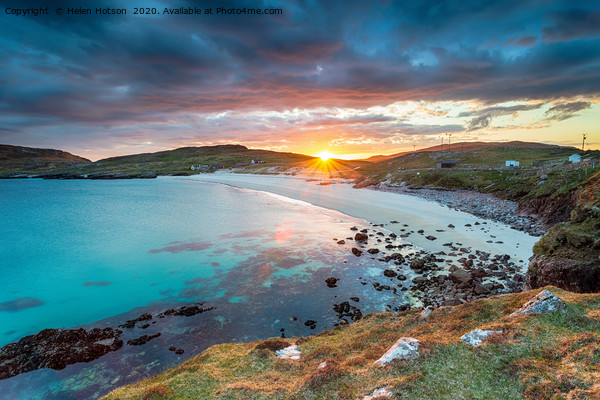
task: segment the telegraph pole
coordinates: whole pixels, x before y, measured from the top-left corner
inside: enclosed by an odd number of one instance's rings
[[[448,135],[447,133],[448,139],[448,150],[450,153],[450,145],[451,135],[452,135],[450,132]]]
[[[584,151],[584,146],[586,138],[586,134],[584,133],[581,135],[583,136],[582,143],[582,154]]]

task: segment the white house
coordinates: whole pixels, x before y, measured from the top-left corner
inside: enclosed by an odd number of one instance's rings
[[[573,163],[577,163],[581,162],[581,156],[577,154],[571,154],[573,155],[569,156],[569,162]]]
[[[505,161],[505,167],[519,167],[519,161],[512,160],[509,160]]]

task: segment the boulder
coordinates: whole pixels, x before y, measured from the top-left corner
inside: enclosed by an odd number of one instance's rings
[[[333,277],[330,277],[325,280],[325,281],[328,287],[333,288],[337,286],[336,284],[337,282],[339,280]]]
[[[353,254],[357,257],[360,257],[362,255],[362,251],[357,248],[353,247],[351,250]]]
[[[354,238],[356,240],[354,241],[365,242],[368,240],[368,235],[363,233],[359,233],[361,232],[357,233],[356,234]]]
[[[390,397],[394,395],[384,387],[383,388],[379,388],[374,390],[371,394],[364,397],[363,396],[363,400],[376,400],[383,397]]]
[[[449,278],[454,282],[458,284],[465,284],[469,283],[472,279],[472,278],[471,274],[467,271],[463,269],[457,268],[456,270],[450,273]]]
[[[384,355],[373,363],[380,366],[386,366],[392,361],[398,359],[413,359],[419,356],[418,349],[421,343],[418,339],[407,337],[401,337]]]
[[[483,341],[483,340],[492,335],[502,333],[502,331],[484,330],[478,329],[474,329],[469,333],[462,336],[461,339],[466,343],[471,346],[478,347]]]
[[[536,296],[530,300],[518,310],[512,313],[510,316],[526,315],[534,313],[550,313],[561,309],[565,307],[565,305],[563,301],[551,292],[547,290],[544,290]]]
[[[285,359],[289,359],[296,360],[300,359],[301,353],[298,348],[296,344],[289,346],[275,352],[277,358]]]
[[[383,271],[384,276],[392,278],[393,277],[397,276],[397,273],[394,271],[390,269],[387,269]]]

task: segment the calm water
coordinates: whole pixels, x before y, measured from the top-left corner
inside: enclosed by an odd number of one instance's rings
[[[351,226],[367,227],[367,222],[301,202],[265,193],[182,179],[173,180],[81,181],[0,180],[0,346],[47,328],[96,327],[116,326],[147,311],[154,314],[182,303],[202,302],[213,310],[192,317],[166,318],[146,329],[125,330],[124,340],[160,331],[162,335],[143,346],[126,346],[93,362],[72,365],[61,371],[37,370],[0,382],[0,398],[81,399],[98,397],[116,387],[162,371],[191,357],[215,343],[252,340],[276,336],[303,336],[330,328],[339,321],[331,305],[358,296],[362,312],[384,311],[386,304],[401,304],[403,296],[375,292],[371,285],[361,284],[371,276],[380,276],[385,266],[367,257],[356,258],[350,254],[351,244],[339,245],[335,241],[352,235]],[[328,288],[323,280],[330,276],[342,277],[337,288]],[[167,350],[171,344],[185,349],[183,357]],[[314,331],[302,323],[308,319],[317,320],[317,327]]]

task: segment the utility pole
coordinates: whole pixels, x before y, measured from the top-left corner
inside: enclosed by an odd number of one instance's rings
[[[450,132],[448,135],[447,133],[448,139],[448,150],[450,153],[450,149],[451,135],[452,135]]]
[[[582,154],[584,151],[584,144],[586,139],[586,135],[587,134],[583,133],[582,148]]]
[[[444,137],[442,135],[441,138],[441,146],[440,150],[443,151],[443,141]]]

